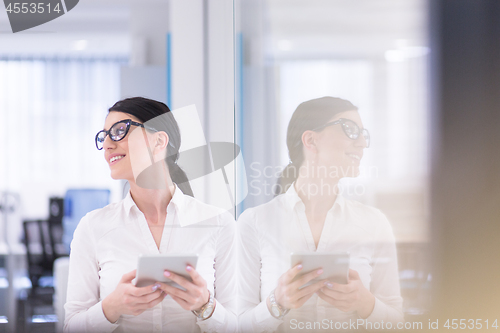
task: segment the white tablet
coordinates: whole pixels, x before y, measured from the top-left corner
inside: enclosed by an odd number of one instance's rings
[[[330,281],[342,284],[348,284],[348,279],[350,256],[348,252],[324,253],[318,253],[311,252],[307,253],[291,253],[291,268],[302,263],[303,269],[294,279],[294,281],[306,274],[317,269],[322,268],[324,273],[301,287],[302,288],[321,280],[326,279]]]
[[[190,281],[192,280],[186,270],[186,266],[189,265],[196,269],[197,262],[198,258],[198,254],[161,254],[157,255],[143,255],[139,257],[136,275],[136,287],[142,287],[154,284],[156,282],[163,282],[178,288],[184,290],[181,286],[164,276],[164,271],[167,270],[176,274],[184,277]]]

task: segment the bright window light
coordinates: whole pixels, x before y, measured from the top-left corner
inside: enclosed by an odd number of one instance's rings
[[[86,49],[87,49],[89,43],[88,40],[77,40],[72,43],[72,49],[76,51],[82,51]]]

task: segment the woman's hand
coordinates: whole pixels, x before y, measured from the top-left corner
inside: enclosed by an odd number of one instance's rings
[[[292,281],[295,277],[302,269],[302,265],[297,265],[292,268],[283,274],[278,281],[278,285],[274,291],[276,302],[281,306],[287,309],[295,309],[300,307],[316,292],[321,288],[325,286],[326,281],[324,280],[319,281],[304,288],[300,289],[298,288],[300,287],[322,274],[323,270],[320,268],[306,274],[295,281]]]
[[[164,271],[164,275],[184,288],[186,291],[177,288],[164,283],[157,283],[160,285],[160,289],[167,293],[185,310],[198,310],[209,301],[210,294],[209,293],[206,282],[196,271],[193,267],[187,265],[186,270],[190,276],[193,282],[191,282],[181,276],[168,271]]]
[[[319,297],[340,310],[344,312],[353,311],[357,311],[359,316],[365,320],[372,312],[375,304],[375,298],[370,291],[365,288],[361,281],[358,272],[351,269],[349,271],[349,281],[346,285],[335,283],[330,283],[325,287],[318,291]]]
[[[132,282],[136,275],[136,269],[123,275],[116,289],[103,300],[102,305],[103,312],[107,319],[112,323],[116,322],[122,314],[133,315],[135,316],[140,314],[146,310],[153,307],[159,303],[165,298],[166,293],[159,289],[159,284],[140,288],[135,287]]]

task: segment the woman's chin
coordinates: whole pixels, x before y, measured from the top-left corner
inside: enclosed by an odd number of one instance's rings
[[[118,180],[122,178],[117,177],[112,174],[111,173],[111,178],[114,180]]]
[[[117,180],[126,179],[126,177],[125,177],[115,170],[111,170],[110,175],[113,180]]]

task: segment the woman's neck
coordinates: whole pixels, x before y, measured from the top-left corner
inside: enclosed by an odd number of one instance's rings
[[[166,214],[166,209],[172,198],[175,190],[175,185],[170,181],[166,188],[162,189],[146,189],[139,186],[134,182],[129,181],[131,195],[138,208],[145,216],[149,223],[163,223],[162,219],[159,218]]]
[[[327,213],[333,206],[338,194],[338,185],[339,179],[324,178],[302,177],[299,175],[294,185],[295,189],[305,206],[306,212],[311,216],[320,218],[325,217]]]

